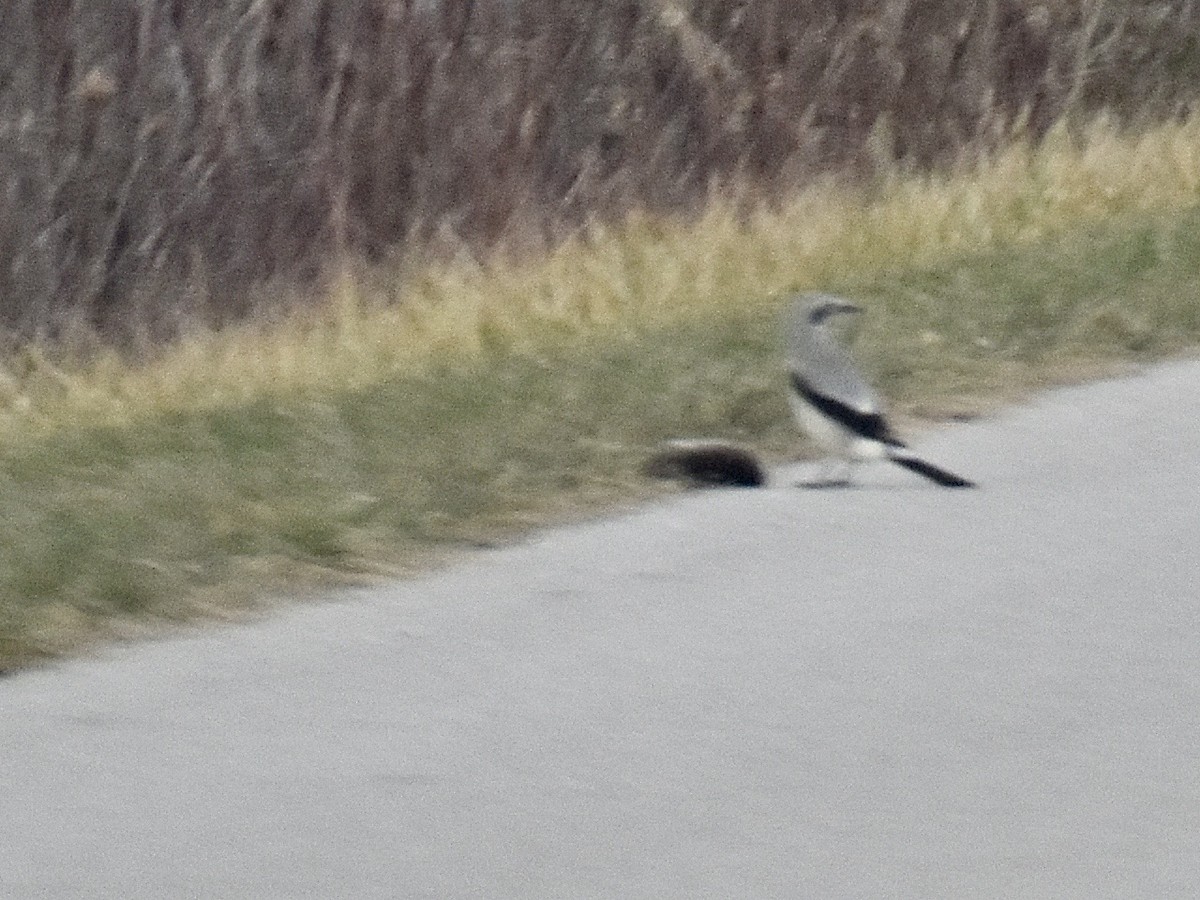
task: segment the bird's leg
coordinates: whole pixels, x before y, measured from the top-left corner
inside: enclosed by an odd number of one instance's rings
[[[809,489],[842,488],[851,486],[851,465],[849,461],[836,457],[829,457],[820,461],[817,466],[817,478],[807,481],[798,482],[796,486]]]

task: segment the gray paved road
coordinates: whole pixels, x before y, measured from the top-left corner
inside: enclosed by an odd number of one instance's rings
[[[626,517],[554,532],[424,580],[280,614],[269,621],[103,652],[102,656],[0,681],[0,895],[7,897],[233,898],[516,897],[1198,897],[1200,886],[1200,363],[1176,363],[1128,380],[1059,392],[1026,409],[923,436],[928,455],[981,480],[979,492],[941,491],[881,465],[866,472],[864,488],[832,493],[779,488],[686,495]]]

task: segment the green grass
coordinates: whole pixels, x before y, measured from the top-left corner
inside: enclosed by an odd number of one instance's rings
[[[778,319],[786,289],[820,286],[854,295],[870,307],[856,335],[856,354],[900,412],[917,418],[972,413],[1040,387],[1180,351],[1200,342],[1200,130],[1192,125],[1135,140],[1108,134],[1081,148],[1063,140],[1037,153],[1017,148],[990,168],[943,182],[895,180],[865,199],[823,189],[774,214],[740,218],[719,206],[693,226],[644,221],[566,248],[540,264],[431,272],[414,282],[400,304],[380,308],[371,301],[390,288],[381,272],[341,280],[325,313],[272,326],[201,336],[138,367],[104,355],[69,367],[32,348],[13,360],[0,385],[0,666],[12,666],[167,622],[239,614],[275,594],[420,570],[459,548],[492,544],[541,526],[635,502],[663,489],[637,471],[650,448],[669,436],[727,436],[752,444],[774,460],[802,451],[788,416],[779,364]]]

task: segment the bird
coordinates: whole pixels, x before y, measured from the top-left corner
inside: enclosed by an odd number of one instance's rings
[[[975,483],[914,455],[894,432],[875,393],[856,368],[850,355],[830,330],[830,321],[838,316],[860,314],[863,308],[838,296],[823,293],[794,295],[789,308],[786,329],[790,404],[798,422],[811,439],[830,453],[826,471],[836,473],[804,485],[810,487],[849,486],[853,463],[883,458],[946,488],[975,488]]]

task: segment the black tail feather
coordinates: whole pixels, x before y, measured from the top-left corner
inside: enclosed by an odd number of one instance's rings
[[[953,488],[970,488],[977,487],[975,483],[909,454],[903,453],[891,453],[888,458],[893,462],[942,486]]]

